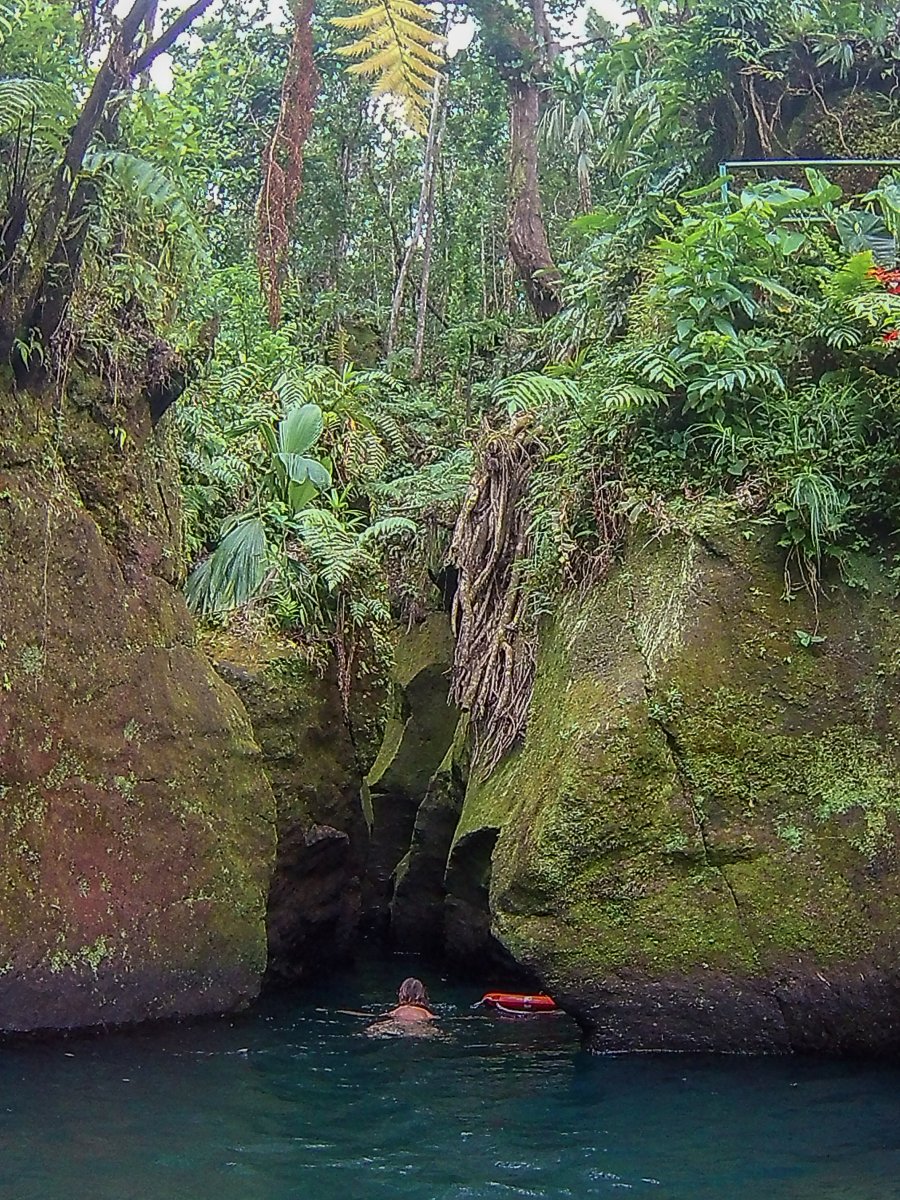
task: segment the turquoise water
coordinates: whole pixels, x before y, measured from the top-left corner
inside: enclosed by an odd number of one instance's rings
[[[676,1056],[591,1057],[580,1051],[575,1030],[566,1017],[504,1019],[468,1010],[479,991],[443,983],[434,973],[421,970],[444,1017],[446,1041],[366,1038],[361,1018],[333,1012],[337,1005],[375,1011],[412,965],[403,962],[335,980],[324,990],[279,997],[236,1019],[0,1048],[0,1198],[12,1200],[436,1200],[633,1196],[661,1200],[890,1200],[900,1196],[900,1069],[888,1065]]]

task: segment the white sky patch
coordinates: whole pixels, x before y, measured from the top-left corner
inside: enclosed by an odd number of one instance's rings
[[[585,15],[588,10],[593,10],[606,19],[618,29],[622,29],[625,24],[625,13],[632,10],[616,0],[588,0],[576,19],[583,27]]]
[[[162,93],[167,93],[171,91],[173,84],[172,57],[167,54],[161,54],[151,65],[149,74],[157,90]]]
[[[577,13],[564,42],[577,42],[584,37],[586,15],[589,10],[594,10],[620,29],[624,27],[626,6],[618,0],[588,0]],[[474,20],[468,19],[462,23],[452,26],[449,32],[447,50],[449,58],[467,48],[474,37],[476,26]],[[150,76],[157,89],[163,94],[171,91],[173,83],[173,67],[171,55],[163,54],[158,57],[150,68]],[[267,17],[270,23],[276,28],[285,24],[285,12],[283,0],[269,0]],[[171,1],[160,6],[164,12],[181,11],[182,5]],[[116,9],[117,16],[130,6],[131,0],[119,0]],[[206,14],[213,14],[219,5],[214,2]],[[158,16],[158,26],[162,24]]]

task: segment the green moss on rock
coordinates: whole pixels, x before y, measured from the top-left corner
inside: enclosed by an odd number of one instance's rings
[[[517,960],[534,970],[580,1012],[599,1044],[778,1049],[815,1037],[789,1017],[812,988],[837,987],[844,977],[896,979],[900,932],[898,683],[886,666],[896,645],[898,614],[884,596],[831,586],[815,611],[808,596],[784,602],[781,564],[773,544],[756,532],[725,525],[696,536],[680,535],[632,548],[622,568],[592,594],[565,602],[544,639],[525,743],[485,782],[470,784],[450,859],[480,830],[499,830],[492,860],[490,900],[494,930]],[[860,993],[828,1015],[835,1045],[865,1046]],[[877,1041],[891,1017],[888,982],[871,986],[887,1007],[872,1027]],[[665,990],[668,1018],[650,1020],[651,997]],[[736,1020],[737,997],[754,994],[743,1034]],[[804,650],[795,631],[815,628],[824,641]],[[710,1004],[696,1008],[701,990]]]
[[[363,808],[362,787],[368,748],[361,759],[354,730],[345,712],[334,666],[324,674],[314,671],[295,644],[272,636],[245,638],[220,633],[206,637],[205,644],[223,678],[236,690],[247,709],[275,795],[278,848],[268,908],[269,975],[275,979],[296,981],[349,953],[360,917],[361,885],[370,835]]]
[[[0,880],[0,1030],[63,1027],[223,1010],[245,1002],[258,992],[266,961],[265,905],[274,859],[274,805],[245,710],[195,647],[192,622],[172,581],[176,574],[178,513],[170,468],[159,469],[160,442],[141,397],[107,399],[97,381],[76,380],[51,421],[45,398],[2,392],[4,427],[0,458],[0,592],[4,596],[0,666],[0,836],[8,850]],[[113,414],[129,435],[120,446],[106,427]]]

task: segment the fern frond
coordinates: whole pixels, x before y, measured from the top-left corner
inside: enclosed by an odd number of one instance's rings
[[[287,413],[292,409],[308,403],[310,399],[309,392],[304,379],[293,373],[285,372],[279,378],[273,386],[273,391],[281,402],[283,411]]]
[[[5,132],[13,128],[20,122],[38,110],[41,106],[45,95],[46,85],[36,79],[0,79],[0,132]]]
[[[138,156],[117,150],[99,150],[86,154],[84,161],[84,171],[98,174],[105,171],[118,181],[135,199],[145,202],[162,214],[185,235],[197,252],[204,250],[204,240],[191,211],[179,189],[167,175],[152,163]]]
[[[383,475],[387,465],[387,454],[382,440],[372,430],[364,428],[350,429],[344,439],[342,458],[342,468],[346,477],[366,485],[378,479]]]
[[[64,140],[65,125],[73,115],[73,106],[70,97],[62,87],[42,80],[27,78],[0,78],[0,135],[12,133],[21,127],[26,127],[43,145],[55,150],[61,148]]]
[[[493,400],[497,403],[505,406],[510,415],[526,410],[538,411],[555,402],[576,402],[580,395],[580,388],[572,381],[537,372],[521,372],[501,380],[493,390]]]
[[[315,567],[329,590],[335,592],[347,585],[357,571],[364,565],[377,570],[377,562],[360,549],[356,537],[334,514],[324,509],[310,508],[299,514],[296,521],[296,527]]]
[[[414,536],[417,532],[417,527],[414,521],[406,517],[400,516],[393,516],[380,519],[366,528],[359,538],[359,545],[364,548],[374,544],[382,544],[400,536]]]
[[[340,28],[363,35],[350,44],[339,48],[339,54],[357,61],[347,69],[349,73],[373,78],[375,95],[390,94],[397,100],[410,127],[425,135],[428,123],[428,97],[435,85],[442,58],[432,47],[442,44],[444,40],[434,29],[435,15],[415,0],[384,0],[372,5],[366,0],[351,0],[364,8],[361,12],[349,16],[332,18],[332,23]]]
[[[863,342],[863,334],[852,324],[837,321],[822,326],[819,332],[828,347],[836,349],[858,348]]]
[[[604,390],[600,399],[604,407],[611,411],[627,412],[645,408],[652,408],[660,406],[665,400],[665,395],[658,390],[627,382],[623,382]]]

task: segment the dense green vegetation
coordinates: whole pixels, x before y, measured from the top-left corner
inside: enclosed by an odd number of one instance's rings
[[[855,583],[854,553],[869,549],[888,557],[900,510],[898,459],[900,276],[892,274],[900,228],[900,176],[886,166],[737,169],[722,199],[716,164],[731,159],[886,158],[900,149],[900,40],[894,6],[883,0],[733,0],[639,6],[623,33],[588,15],[585,36],[574,35],[571,8],[478,0],[447,10],[402,9],[410,44],[424,47],[412,81],[396,65],[403,48],[375,38],[377,94],[347,68],[348,8],[329,0],[273,24],[264,6],[193,4],[188,35],[140,1],[120,26],[107,10],[55,0],[5,0],[0,7],[0,349],[21,388],[61,387],[75,361],[107,381],[109,437],[127,438],[116,397],[142,386],[182,462],[186,595],[207,620],[281,628],[317,658],[387,655],[390,623],[446,601],[448,561],[458,573],[456,697],[475,713],[485,759],[492,762],[523,727],[540,616],[565,588],[582,585],[609,569],[630,521],[658,533],[679,525],[702,529],[711,511],[773,524],[786,551],[786,589],[818,590],[840,575]],[[468,49],[447,58],[435,30],[463,20],[475,31]],[[159,87],[161,53],[172,52],[171,88]],[[391,4],[366,19],[381,38]]]

